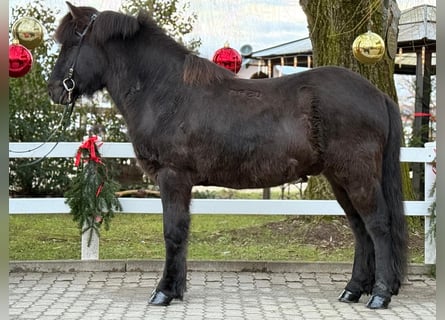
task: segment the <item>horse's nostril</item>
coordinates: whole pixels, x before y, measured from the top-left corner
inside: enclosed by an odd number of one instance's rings
[[[47,88],[48,94],[51,99],[54,99],[56,90],[57,90],[57,86],[53,83],[49,83],[47,86]]]

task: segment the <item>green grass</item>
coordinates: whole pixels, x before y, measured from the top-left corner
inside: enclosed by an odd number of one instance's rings
[[[188,259],[208,260],[294,260],[315,261],[331,259],[336,260],[351,260],[351,249],[340,249],[335,255],[329,255],[313,245],[303,246],[294,239],[287,239],[266,227],[271,223],[285,223],[286,216],[267,216],[199,215],[193,215],[189,243]],[[9,252],[10,260],[39,260],[80,259],[80,235],[76,225],[72,220],[70,215],[11,215],[9,221]],[[110,231],[101,230],[100,259],[164,259],[164,247],[162,235],[162,215],[117,214],[111,223]]]
[[[353,253],[352,236],[344,221],[317,217],[293,217],[273,215],[192,215],[192,221],[189,240],[188,258],[196,260],[238,260],[291,261],[352,261]],[[76,224],[70,215],[9,215],[9,260],[43,260],[80,259],[80,236]],[[118,214],[112,220],[109,232],[102,229],[100,243],[100,259],[164,259],[164,246],[162,232],[162,215]],[[411,253],[411,262],[421,263],[423,259],[423,248],[412,248]],[[321,220],[326,229],[320,230]],[[330,245],[329,236],[334,238],[334,242]]]

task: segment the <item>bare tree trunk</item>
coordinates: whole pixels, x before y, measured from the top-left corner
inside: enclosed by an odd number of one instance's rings
[[[399,13],[395,0],[300,0],[300,4],[307,17],[309,31],[312,44],[314,66],[336,65],[348,68],[361,74],[397,102],[397,94],[393,77],[394,69],[394,56],[391,50],[395,50],[390,38],[387,42],[387,34],[391,34],[391,24],[397,26],[398,18],[391,14],[390,7],[393,6],[393,12]],[[374,64],[362,64],[355,59],[352,50],[352,44],[357,36],[369,30],[378,34],[385,40],[385,44],[390,43],[389,49],[381,60]],[[402,171],[405,199],[414,199],[411,181],[409,177],[409,170],[407,165],[403,164]]]

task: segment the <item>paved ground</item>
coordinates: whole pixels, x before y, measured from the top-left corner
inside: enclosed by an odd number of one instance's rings
[[[326,266],[313,272],[308,268],[304,271],[263,272],[245,271],[191,271],[188,275],[188,289],[184,301],[173,301],[169,307],[148,306],[147,300],[162,272],[157,271],[53,271],[49,272],[14,269],[9,275],[9,319],[37,319],[42,320],[59,319],[112,320],[123,319],[127,320],[148,319],[226,319],[233,320],[250,319],[254,320],[289,319],[367,319],[417,319],[436,319],[436,280],[423,274],[410,274],[399,295],[394,297],[388,310],[370,310],[365,307],[366,295],[356,304],[348,304],[337,302],[336,298],[343,288],[350,275],[346,272],[337,273],[338,267],[326,272]]]

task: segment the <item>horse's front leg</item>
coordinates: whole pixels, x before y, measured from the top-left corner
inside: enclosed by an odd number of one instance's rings
[[[188,181],[187,176],[169,169],[163,169],[158,176],[158,184],[160,188],[163,210],[164,237],[166,252],[166,258],[163,275],[157,287],[150,298],[149,303],[153,305],[159,305],[164,306],[169,305],[174,298],[182,300],[186,287],[186,266],[187,244],[190,220],[189,208],[191,197],[191,185]]]

